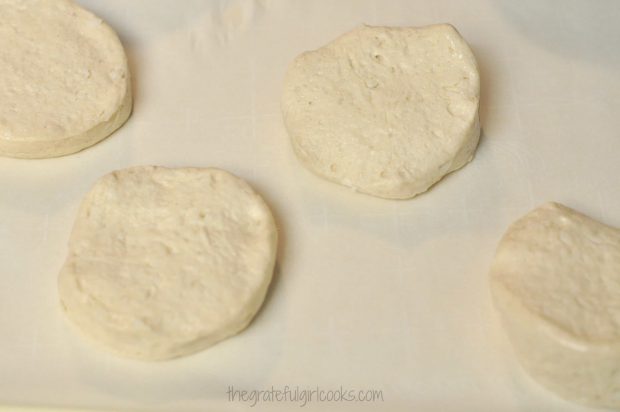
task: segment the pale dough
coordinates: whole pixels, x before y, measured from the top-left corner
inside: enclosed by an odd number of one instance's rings
[[[599,407],[620,408],[620,231],[559,204],[549,203],[531,212],[513,224],[501,240],[492,267],[490,277],[494,301],[502,315],[506,329],[521,363],[533,378],[562,397],[578,402]]]
[[[0,155],[23,158],[41,158],[61,156],[79,151],[96,143],[108,136],[123,124],[130,115],[132,104],[129,69],[125,52],[115,32],[100,19],[69,0],[0,0]]]
[[[191,354],[235,334],[247,326],[262,304],[274,270],[277,238],[276,226],[269,208],[258,194],[244,181],[222,170],[193,168],[173,169],[158,167],[134,167],[111,173],[98,181],[83,201],[70,239],[68,256],[59,276],[59,292],[62,305],[68,317],[84,334],[120,355],[147,360],[160,360]]]
[[[480,136],[478,115],[479,97],[479,74],[474,56],[465,41],[451,25],[442,24],[419,28],[359,27],[319,49],[301,54],[291,64],[285,79],[282,104],[284,120],[296,154],[303,164],[318,175],[368,194],[386,198],[410,198],[426,190],[445,175],[461,167],[471,160]]]

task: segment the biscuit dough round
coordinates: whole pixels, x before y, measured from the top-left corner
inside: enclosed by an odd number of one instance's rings
[[[559,204],[549,203],[531,212],[513,224],[500,242],[490,273],[491,289],[496,306],[502,314],[503,322],[518,358],[526,371],[541,384],[566,399],[589,405],[620,409],[620,288],[620,231]]]
[[[59,293],[62,305],[68,317],[83,333],[119,355],[146,360],[161,360],[191,354],[239,332],[247,326],[262,304],[273,273],[276,253],[277,231],[271,212],[260,196],[244,181],[222,170],[190,168],[134,167],[109,174],[100,179],[82,202],[70,239],[68,256],[59,276]]]
[[[99,18],[69,0],[0,0],[0,155],[21,158],[43,158],[61,156],[79,151],[98,142],[111,134],[127,120],[131,112],[132,99],[127,59],[119,38],[112,29]]]
[[[308,169],[327,179],[378,197],[398,199],[410,198],[425,191],[445,175],[461,167],[472,159],[480,134],[478,114],[479,98],[479,74],[474,56],[465,41],[451,25],[441,24],[419,28],[359,27],[318,50],[303,53],[292,62],[285,79],[282,103],[284,121],[296,155]]]

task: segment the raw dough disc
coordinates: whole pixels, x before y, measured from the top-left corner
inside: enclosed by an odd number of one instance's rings
[[[148,360],[158,360],[187,355],[205,348],[244,329],[256,313],[263,302],[274,268],[277,238],[276,228],[268,206],[244,181],[222,170],[190,168],[134,167],[109,174],[98,181],[83,201],[70,239],[68,256],[59,276],[59,292],[62,305],[71,321],[84,333],[109,349],[123,356]]]
[[[124,50],[115,32],[100,19],[69,0],[0,0],[0,155],[23,158],[43,158],[61,156],[79,151],[100,141],[118,129],[129,117],[132,105],[129,70]]]
[[[282,105],[285,124],[297,156],[306,167],[322,177],[368,194],[386,198],[409,198],[423,192],[449,172],[456,170],[471,160],[479,139],[480,131],[478,116],[479,96],[479,76],[476,61],[467,44],[451,25],[442,24],[419,28],[360,27],[317,50],[304,53],[295,59],[289,69],[285,80]]]
[[[620,282],[620,231],[612,228],[559,204],[549,203],[531,212],[513,224],[500,242],[490,274],[492,292],[496,306],[500,310],[505,326],[519,359],[527,372],[540,383],[566,399],[598,407],[620,408]]]

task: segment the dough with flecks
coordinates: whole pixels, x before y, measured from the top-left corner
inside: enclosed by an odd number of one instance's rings
[[[589,405],[620,409],[620,293],[620,230],[605,225],[571,209],[555,203],[550,203],[536,209],[512,224],[499,244],[490,274],[491,288],[496,306],[500,310],[507,331],[519,359],[527,372],[537,381],[564,398]]]
[[[235,334],[247,326],[262,304],[274,270],[277,234],[272,214],[262,198],[242,180],[222,170],[189,168],[134,167],[109,174],[98,181],[82,202],[70,240],[68,256],[59,276],[59,292],[62,305],[69,319],[86,335],[110,350],[127,357],[149,360],[160,360],[191,354]]]
[[[0,0],[0,155],[21,158],[41,158],[61,156],[79,151],[98,142],[111,134],[125,122],[131,113],[132,99],[127,59],[119,38],[111,28],[100,19],[69,0]]]
[[[282,102],[284,121],[296,155],[308,169],[327,179],[375,196],[399,199],[412,197],[423,192],[448,173],[461,167],[471,160],[480,136],[478,115],[479,97],[479,76],[476,61],[468,45],[451,25],[442,24],[419,28],[359,27],[318,50],[303,53],[293,61],[286,76]]]

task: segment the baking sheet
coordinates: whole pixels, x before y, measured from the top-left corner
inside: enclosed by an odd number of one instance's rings
[[[498,240],[509,223],[540,203],[555,199],[612,225],[620,226],[620,115],[620,48],[620,8],[615,0],[465,0],[338,0],[132,0],[80,0],[119,31],[130,58],[135,84],[135,114],[119,132],[91,149],[65,158],[31,161],[0,158],[0,404],[158,411],[250,410],[250,402],[229,401],[228,388],[251,391],[289,388],[331,390],[381,390],[383,399],[372,402],[307,402],[304,410],[581,411],[538,387],[519,369],[490,301],[486,275]],[[245,332],[197,355],[164,363],[145,363],[122,360],[90,346],[65,322],[57,302],[56,277],[66,252],[66,243],[80,199],[98,177],[112,170],[138,164],[223,167],[250,181],[270,203],[278,220],[281,236],[277,274],[263,309]],[[377,25],[425,25],[440,22],[452,22],[472,46],[481,68],[483,137],[474,162],[411,201],[387,201],[362,195],[319,179],[301,167],[291,151],[280,117],[279,100],[284,69],[297,53],[320,46],[361,23]],[[301,402],[260,401],[253,410],[292,410]]]

